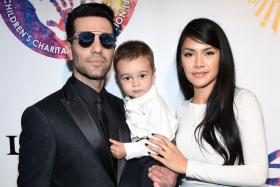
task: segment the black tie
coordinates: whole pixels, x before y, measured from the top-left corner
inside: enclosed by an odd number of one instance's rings
[[[104,135],[107,146],[111,145],[109,143],[109,130],[105,123],[103,122],[107,121],[105,119],[105,115],[103,111],[101,97],[100,95],[97,95],[96,104],[97,111],[98,113],[98,117],[100,121],[100,122]]]
[[[98,117],[100,121],[105,138],[105,143],[106,141],[108,151],[110,156],[110,160],[111,160],[115,175],[117,175],[117,160],[114,158],[112,156],[110,152],[110,141],[109,143],[110,134],[109,130],[105,122],[106,122],[106,116],[104,112],[102,107],[102,103],[101,96],[99,95],[97,95],[96,104],[97,111],[98,113]]]

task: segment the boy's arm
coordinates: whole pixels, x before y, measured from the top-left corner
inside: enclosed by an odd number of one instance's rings
[[[114,158],[115,157],[117,159],[121,159],[125,157],[126,155],[126,151],[123,143],[120,142],[112,139],[109,139],[110,143],[111,143],[110,148],[110,150]]]
[[[110,149],[112,153],[113,156],[118,159],[126,158],[126,160],[129,160],[133,158],[139,158],[144,156],[148,156],[148,152],[150,151],[151,152],[144,144],[149,142],[147,140],[143,140],[136,142],[122,143],[118,141],[111,139],[108,140],[112,143],[111,144]]]
[[[149,155],[148,152],[152,152],[152,151],[148,149],[144,144],[149,142],[145,139],[142,140],[138,141],[139,142],[134,142],[124,143],[125,150],[126,152],[126,157],[125,155],[126,160],[129,160],[135,158],[139,158],[144,156],[148,156]]]

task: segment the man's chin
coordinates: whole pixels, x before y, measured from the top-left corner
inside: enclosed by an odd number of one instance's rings
[[[104,80],[105,79],[105,75],[88,75],[86,76],[88,79],[95,80]]]

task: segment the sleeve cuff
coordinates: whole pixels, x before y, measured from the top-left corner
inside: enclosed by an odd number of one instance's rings
[[[126,153],[126,160],[129,160],[133,158],[139,158],[144,156],[148,156],[148,153],[149,149],[145,146],[145,142],[146,144],[147,140],[142,140],[138,142],[136,142],[124,143],[124,145]]]

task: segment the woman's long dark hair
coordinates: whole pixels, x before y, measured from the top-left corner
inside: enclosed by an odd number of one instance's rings
[[[191,38],[197,41],[205,43],[214,47],[220,50],[220,57],[219,68],[215,84],[207,102],[207,106],[205,116],[201,123],[199,124],[194,133],[197,141],[203,149],[203,140],[210,144],[217,153],[223,157],[224,161],[224,165],[244,164],[243,154],[239,130],[234,113],[234,103],[235,81],[235,72],[233,55],[227,38],[223,30],[217,23],[205,18],[199,18],[191,21],[183,30],[178,43],[176,56],[178,76],[180,87],[186,100],[191,99],[194,95],[194,90],[192,85],[187,78],[182,67],[181,57],[182,45],[187,37]],[[221,136],[221,142],[217,136]]]

